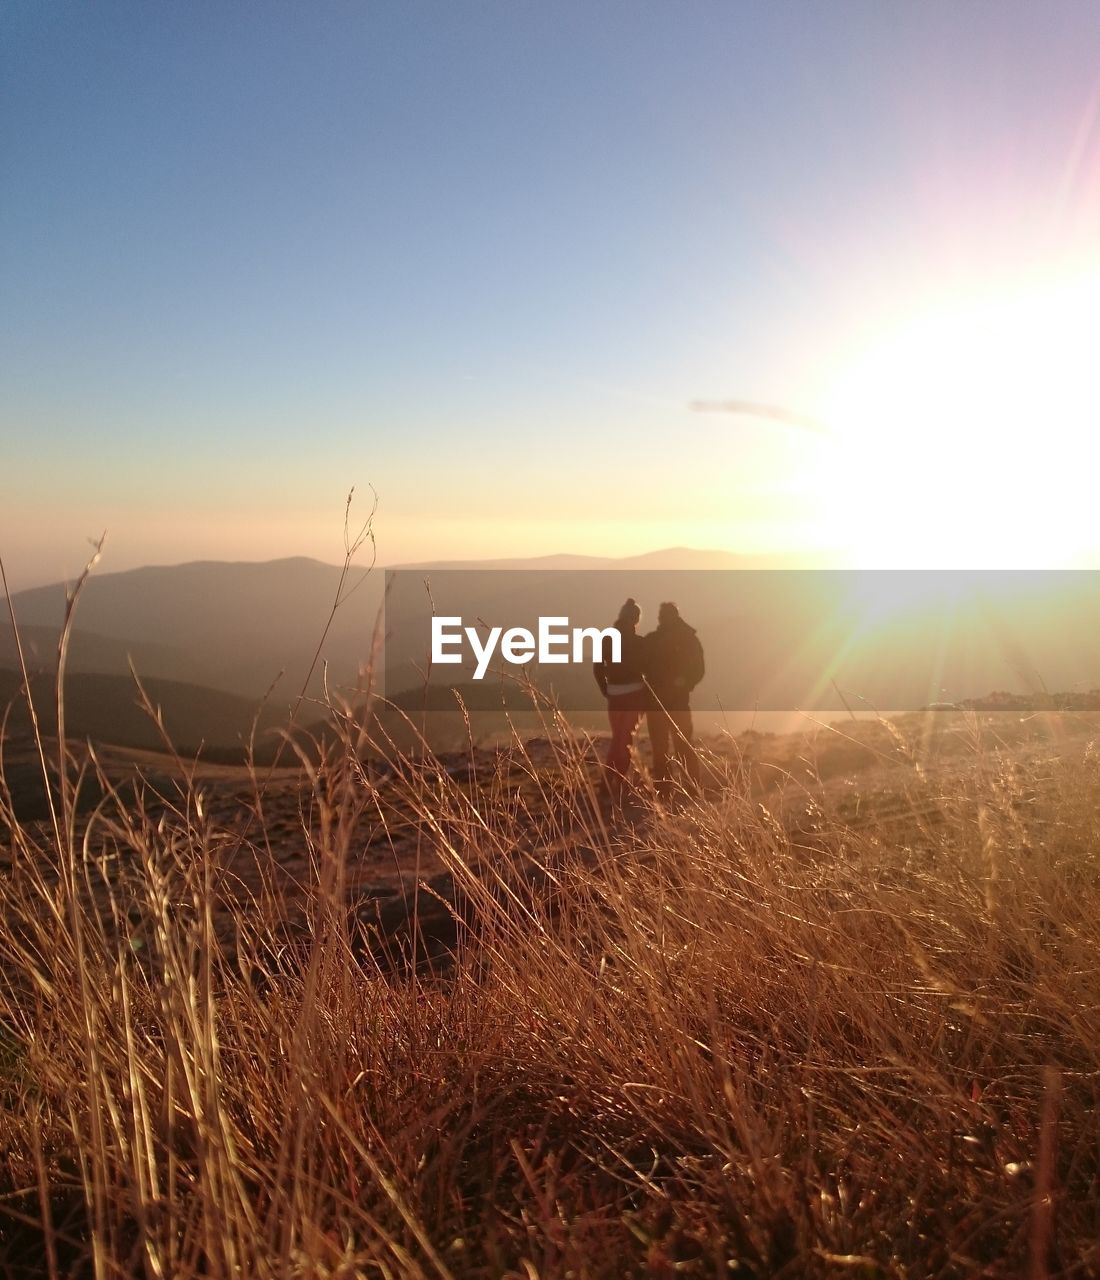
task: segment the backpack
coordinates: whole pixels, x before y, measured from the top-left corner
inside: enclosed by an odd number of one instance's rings
[[[697,635],[692,629],[684,637],[682,652],[682,671],[687,688],[691,691],[700,683],[705,674],[705,666],[703,649]]]

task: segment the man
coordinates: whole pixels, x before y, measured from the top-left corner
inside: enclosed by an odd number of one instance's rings
[[[695,630],[683,621],[675,604],[667,601],[660,605],[657,628],[645,637],[645,670],[652,697],[647,722],[653,757],[653,775],[659,786],[668,782],[671,757],[680,761],[691,789],[697,788],[699,780],[699,759],[693,743],[693,725],[690,707],[690,694],[703,678],[705,670],[703,650]]]

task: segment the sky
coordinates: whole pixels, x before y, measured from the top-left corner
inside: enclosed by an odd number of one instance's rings
[[[867,564],[1053,565],[1097,550],[1092,492],[1100,415],[1090,328],[1100,307],[1100,5],[1070,2],[793,0],[384,3],[9,3],[0,10],[0,552],[12,590],[75,574],[93,536],[108,530],[103,567],[303,555],[339,562],[346,494],[363,513],[375,488],[379,561],[575,552],[621,556],[673,545],[819,554]],[[691,411],[694,400],[776,405],[811,422]]]

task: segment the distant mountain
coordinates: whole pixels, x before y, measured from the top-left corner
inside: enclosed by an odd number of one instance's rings
[[[287,705],[300,690],[336,596],[341,569],[306,557],[266,562],[199,562],[92,576],[78,603],[73,649],[74,670],[116,669],[119,643],[131,655],[140,674],[190,682],[252,698],[260,698],[283,673],[274,698]],[[323,655],[344,680],[368,654],[374,621],[382,597],[383,573],[376,569],[336,613]],[[18,623],[56,631],[65,616],[65,589],[61,584],[20,592],[12,600]],[[362,579],[364,569],[352,572],[346,585],[351,588]],[[99,638],[98,647],[84,638],[89,632]]]
[[[70,666],[73,672],[123,674],[131,657],[140,675],[183,681],[252,698],[262,697],[281,673],[272,701],[288,705],[301,690],[336,597],[341,567],[302,557],[262,562],[203,561],[94,575],[87,583],[77,607]],[[621,560],[573,555],[478,561],[429,562],[395,567],[418,578],[460,570],[696,569],[762,567],[775,561],[679,547]],[[337,611],[320,655],[336,685],[354,681],[360,665],[369,659],[373,634],[383,599],[386,569],[352,568],[345,583],[345,601]],[[54,661],[57,633],[65,614],[66,587],[56,584],[17,593],[12,601],[25,646],[39,665],[48,667]],[[9,628],[0,628],[0,665],[14,665],[14,647]],[[319,662],[309,693],[321,691],[322,667]]]
[[[628,595],[643,608],[643,630],[653,627],[661,600],[675,600],[703,638],[708,674],[696,697],[697,707],[841,707],[834,685],[890,710],[981,695],[990,689],[1089,688],[1100,684],[1100,596],[1089,573],[1021,574],[1015,595],[1011,575],[797,572],[784,557],[744,557],[725,552],[673,548],[624,559],[572,556],[440,562],[351,572],[310,685],[310,697],[320,697],[324,673],[332,690],[347,691],[370,656],[372,639],[385,595],[385,692],[392,695],[418,688],[424,682],[431,614],[460,615],[469,623],[532,626],[539,615],[569,616],[573,626],[608,626]],[[269,704],[273,720],[282,718],[303,685],[336,597],[341,568],[303,557],[262,563],[204,562],[94,576],[78,604],[70,667],[74,676],[122,677],[129,658],[147,680],[171,681],[241,698],[251,713],[282,670]],[[65,588],[57,585],[20,593],[12,600],[33,665],[50,670],[65,606]],[[590,707],[595,686],[589,668],[568,666],[536,673],[576,709]],[[188,740],[232,739],[245,711],[203,703],[224,727],[203,732],[197,715],[180,720]],[[433,683],[468,683],[469,668],[436,666]],[[13,666],[11,633],[0,630],[0,665]],[[121,708],[132,697],[126,678],[116,686]]]
[[[714,570],[805,569],[825,567],[825,558],[805,555],[749,555],[725,551],[678,547],[663,549],[628,557],[604,557],[574,554],[560,554],[526,558],[501,558],[478,560],[441,560],[392,566],[394,570],[477,571],[593,571]]]
[[[287,718],[285,708],[259,707],[253,700],[174,681],[152,678],[141,681],[151,701],[160,711],[163,723],[173,745],[184,755],[193,755],[202,744],[218,753],[240,754],[256,722],[257,755],[261,758],[269,754],[275,740],[271,732],[283,726]],[[97,674],[70,674],[65,683],[65,724],[67,737],[142,749],[164,750],[163,739],[141,705],[132,677]],[[18,695],[22,685],[21,675],[10,669],[0,669],[0,708],[12,704],[7,730],[13,736],[30,730],[30,720],[25,700]],[[57,727],[53,679],[44,675],[32,678],[32,695],[42,731],[49,736],[55,736]]]
[[[67,663],[69,672],[124,675],[129,674],[131,659],[138,671],[173,671],[190,675],[197,673],[201,665],[183,650],[155,643],[135,643],[85,630],[76,630],[70,640]],[[19,633],[23,657],[30,671],[52,671],[56,665],[60,630],[56,627],[23,624]],[[18,667],[19,651],[10,625],[0,625],[0,667]]]

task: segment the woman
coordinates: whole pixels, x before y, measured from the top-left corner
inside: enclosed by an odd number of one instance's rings
[[[642,657],[643,642],[637,631],[642,613],[632,597],[622,607],[614,625],[622,638],[618,663],[612,661],[611,638],[604,638],[600,660],[594,667],[597,682],[607,701],[611,738],[605,764],[605,781],[609,795],[615,804],[620,804],[630,770],[630,754],[635,732],[648,705],[647,690],[644,680]]]

